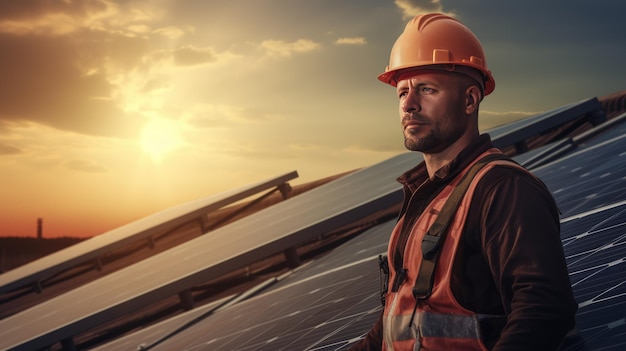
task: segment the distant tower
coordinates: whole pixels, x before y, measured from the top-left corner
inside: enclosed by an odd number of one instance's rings
[[[42,225],[43,221],[42,218],[38,218],[37,223],[37,237],[38,239],[42,239],[43,237],[42,229]]]

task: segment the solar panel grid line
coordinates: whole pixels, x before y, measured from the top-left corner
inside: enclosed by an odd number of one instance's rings
[[[309,328],[297,338],[290,342],[287,347],[299,345],[296,349],[309,350],[324,340],[326,340],[335,333],[348,327],[352,320],[343,315],[341,309],[337,308],[339,303],[348,304],[357,304],[364,299],[362,296],[351,296],[345,299],[341,298],[330,300],[326,308],[320,309],[318,308],[316,313],[312,314],[308,317],[307,324]],[[330,329],[331,334],[325,333],[320,339],[319,335],[311,335],[311,331],[323,329],[321,328]],[[371,297],[366,295],[366,298]]]
[[[611,284],[609,288],[594,296],[592,299],[584,301],[579,304],[579,307],[586,307],[592,304],[595,304],[600,302],[609,301],[618,298],[622,296],[626,296],[626,293],[622,293],[614,295],[610,295],[613,291],[618,289],[626,283],[624,281],[620,281],[615,285]],[[615,264],[619,264],[624,263],[623,258],[620,262]],[[609,267],[613,266],[613,264],[609,264]]]
[[[294,282],[285,281],[285,285],[272,289],[273,292],[281,290],[289,289],[289,288],[301,283],[317,279],[326,275],[330,274],[346,269],[350,268],[350,267],[359,265],[365,262],[370,262],[373,260],[377,259],[378,256],[372,256],[352,262],[348,264],[333,268],[323,272],[315,274],[307,275],[305,278],[299,279]]]
[[[227,299],[222,299],[223,302],[217,304],[213,303],[209,305],[215,306],[200,314],[196,312],[190,313],[198,316],[174,328],[165,335],[161,335],[152,342],[145,345],[144,349],[151,348],[176,335],[211,315],[236,304],[256,294],[265,289],[269,286],[277,282],[279,278],[271,278],[239,294],[237,294]]]
[[[194,309],[162,321],[116,339],[106,344],[90,348],[91,351],[129,350],[147,349],[151,345],[163,337],[163,330],[173,331],[181,326],[191,322],[201,316],[209,313],[236,296],[231,295]]]
[[[587,162],[601,164],[611,160],[611,158],[609,157],[604,158],[595,156],[599,154],[605,154],[608,156],[616,156],[615,152],[607,152],[606,150],[611,148],[612,146],[616,146],[616,148],[621,149],[621,144],[626,137],[626,135],[619,135],[608,139],[602,139],[602,142],[589,143],[589,145],[582,144],[579,148],[572,152],[555,161],[537,168],[538,170],[550,167],[554,163],[564,163],[571,159],[578,158],[578,160],[582,156],[585,162],[585,169],[593,170]],[[582,169],[583,163],[577,168]],[[617,156],[623,156],[620,152]]]
[[[568,162],[569,159],[575,158],[579,159],[579,165],[584,164],[586,170],[597,171],[594,167],[590,167],[590,165],[610,165],[620,161],[611,160],[611,157],[616,158],[624,157],[623,151],[619,144],[625,136],[618,136],[610,140],[606,140],[600,143],[593,143],[588,146],[583,145],[569,154],[559,159],[532,169],[541,172],[543,169],[550,168],[543,177],[544,181],[554,178],[571,183],[574,181],[563,177],[560,171],[564,168],[557,169],[552,167],[552,163],[558,163],[562,164]],[[570,169],[573,173],[583,168],[579,166],[575,169]],[[610,155],[610,157],[598,157],[598,155]],[[606,169],[610,166],[606,166]],[[621,152],[617,150],[622,150]]]
[[[529,158],[520,164],[528,169],[535,168],[549,162],[553,161],[557,159],[561,156],[574,149],[576,146],[571,138],[569,138],[556,142],[535,155]]]
[[[372,315],[370,310],[380,311],[380,303],[378,298],[377,284],[370,281],[365,282],[366,288],[370,290],[370,295],[363,297],[359,303],[366,303],[370,305],[363,309],[367,312],[358,314],[362,316],[357,320],[362,323],[354,328],[356,328],[353,334],[353,338],[357,337],[362,334],[363,330],[373,323],[373,320],[376,316],[376,314]],[[287,283],[291,287],[298,286],[298,284],[315,284],[311,281],[322,279],[327,275],[341,271],[342,269],[349,269],[355,266],[355,262],[351,262],[342,267],[341,266],[331,272],[327,272],[322,274],[315,274],[302,280],[296,278],[296,283],[291,282],[288,280],[293,280],[293,275],[289,276],[283,283]],[[359,261],[369,266],[365,269],[368,274],[375,274],[377,265],[377,255],[373,255],[365,259]],[[367,238],[368,234],[372,238],[378,237],[385,241],[385,236],[380,236],[380,230],[378,232],[371,230],[358,238]],[[328,258],[333,259],[333,256],[341,257],[347,254],[342,250],[335,250],[323,258],[324,259]],[[306,269],[302,269],[299,273],[306,273],[306,271],[317,272],[318,265],[312,265]],[[266,345],[261,343],[250,348],[238,347],[235,349],[239,350],[254,349],[260,345]],[[259,314],[264,316],[262,320],[265,320],[272,317],[261,311],[257,311]],[[166,345],[163,350],[179,347],[178,343],[175,346],[171,345]],[[223,350],[228,350],[234,347],[234,345],[229,343],[228,347],[224,346]],[[216,348],[218,341],[211,342],[212,350]],[[289,310],[287,306],[282,306],[289,303],[285,302],[278,305],[285,309]],[[308,328],[307,330],[311,331],[315,330],[319,331],[320,328],[318,324],[317,328]],[[269,292],[272,293],[280,293],[284,290],[284,286],[275,292]],[[297,296],[299,294],[287,293],[289,297],[287,299],[293,295]],[[277,349],[273,346],[264,349],[272,350]],[[233,306],[233,308],[238,309],[242,307],[238,304],[237,306]],[[344,341],[340,344],[345,345],[348,343]],[[288,337],[283,333],[283,338]],[[351,312],[348,316],[354,316]],[[345,316],[341,318],[349,318],[351,317]],[[299,349],[297,348],[285,348],[288,349]],[[283,312],[278,311],[278,315]],[[340,281],[348,280],[346,278]],[[387,227],[390,223],[386,223]],[[244,312],[240,314],[248,314]],[[369,320],[365,319],[369,316]],[[372,278],[377,279],[377,276]],[[257,297],[261,299],[264,297]],[[266,293],[264,296],[270,293]],[[262,302],[261,305],[265,305]],[[302,333],[306,333],[306,329],[305,331]]]
[[[296,333],[285,333],[279,328],[280,333],[278,338],[272,341],[265,350],[300,350],[311,349],[331,336],[335,334],[338,328],[345,328],[347,327],[345,318],[336,318],[337,314],[335,304],[335,300],[324,309],[320,308],[320,304],[312,306],[318,309],[318,313],[310,318],[298,321],[297,326]],[[372,295],[367,295],[364,297],[355,297],[359,302],[364,300],[371,301]],[[319,338],[319,334],[324,335],[322,339]],[[343,289],[343,285],[337,287]],[[347,301],[341,301],[346,305]],[[302,314],[306,313],[305,309]]]
[[[314,301],[308,300],[306,305],[302,305],[295,313],[284,313],[290,307],[289,300],[294,299],[293,295],[284,300],[277,297],[273,300],[281,300],[269,306],[273,308],[267,311],[262,307],[259,311],[254,299],[236,306],[239,311],[236,315],[245,315],[245,310],[256,310],[256,316],[261,315],[263,320],[251,322],[251,326],[238,333],[249,333],[251,328],[260,331],[254,335],[262,336],[260,340],[249,344],[248,339],[234,338],[229,335],[224,336],[221,332],[215,340],[213,336],[205,337],[205,333],[212,333],[211,328],[198,330],[203,341],[196,342],[195,346],[203,344],[206,339],[211,339],[211,350],[244,350],[248,349],[261,350],[293,350],[304,349],[293,344],[295,340],[299,339],[309,331],[318,329],[321,324],[318,319],[301,317],[306,316],[309,309],[325,305],[326,311],[333,311],[333,301],[328,301],[323,298],[330,295],[326,294],[321,297],[316,297]],[[176,349],[189,350],[196,349],[194,345],[190,345],[180,338],[173,344],[166,344],[154,350],[167,350]],[[305,291],[311,286],[315,286],[314,282],[309,281],[303,283]],[[341,288],[352,281],[340,280],[341,282],[336,288]],[[364,297],[360,297],[359,301],[371,301],[371,295]],[[310,289],[314,295],[321,292],[317,289]],[[269,329],[265,326],[274,324],[274,327]],[[274,292],[273,294],[281,294],[281,292]],[[221,325],[221,320],[215,323]],[[319,318],[324,314],[317,314]],[[338,326],[332,326],[335,330]],[[267,298],[267,294],[262,296]],[[220,317],[230,317],[221,315]]]
[[[264,180],[209,196],[205,198],[195,200],[160,211],[91,238],[87,240],[0,275],[0,294],[43,280],[74,266],[80,263],[95,259],[105,253],[128,244],[166,231],[188,222],[206,213],[243,199],[261,191],[287,182],[298,177],[297,170],[282,175]]]
[[[616,202],[622,201],[626,196],[626,188],[623,181],[626,176],[626,156],[608,157],[595,157],[599,154],[608,155],[623,154],[618,150],[623,150],[623,138],[613,138],[610,143],[603,142],[595,145],[591,148],[575,151],[576,158],[568,157],[561,160],[552,167],[547,168],[543,167],[533,170],[547,185],[552,192],[565,216]]]
[[[354,337],[346,339],[341,333],[359,323],[363,318],[371,313],[379,313],[382,307],[378,307],[365,314],[342,316],[341,313],[330,320],[332,321],[323,323],[323,326],[329,329],[329,333],[322,333],[322,337],[317,336],[314,338],[314,342],[302,350],[315,350],[326,345],[325,342],[330,342],[330,346],[340,345],[340,346],[344,347],[354,342],[359,339]],[[372,299],[376,299],[378,294],[374,293],[374,294],[367,295],[361,299],[361,303],[370,303]],[[357,330],[367,330],[372,324],[372,322],[368,320],[365,329],[360,324]],[[339,336],[340,341],[336,342],[332,342],[332,339],[337,337]],[[315,327],[316,331],[319,329],[319,325]]]
[[[609,132],[610,134],[611,129],[616,130],[623,128],[626,121],[626,113],[623,113],[605,122],[598,125],[591,129],[573,137],[573,142],[575,145],[579,145],[597,136],[602,133]]]
[[[591,350],[621,350],[619,346],[620,335],[622,335],[621,342],[625,341],[626,330],[615,322],[624,318],[626,314],[626,271],[624,267],[625,250],[623,246],[626,234],[626,202],[616,203],[562,219],[562,229],[564,236],[564,249],[575,296],[580,305],[577,315],[577,324],[587,348]],[[573,346],[565,350],[576,350]]]
[[[572,267],[575,267],[580,262],[602,251],[613,248],[617,242],[622,241],[622,245],[625,238],[626,238],[626,233],[616,238],[610,238],[608,239],[602,238],[602,241],[598,240],[598,246],[584,252],[580,252],[581,256],[580,254],[575,260],[571,255],[567,257],[571,260],[567,263]],[[582,236],[580,236],[576,239],[585,238],[585,246],[588,247],[593,243],[594,234],[597,234],[598,232],[593,233],[593,229]],[[621,226],[617,226],[613,228],[624,227],[623,223]],[[572,247],[572,245],[569,245],[568,248]],[[623,230],[626,232],[626,229]]]
[[[321,345],[325,345],[324,342],[338,335],[346,329],[350,327],[354,320],[346,320],[348,321],[339,320],[337,321],[338,326],[333,323],[325,323],[315,327],[318,329],[323,328],[328,328],[328,332],[323,334],[323,336],[319,337],[315,337],[315,339],[310,346],[303,348],[304,351],[314,350]],[[330,347],[331,346],[345,346],[344,342],[331,343]]]
[[[573,221],[577,221],[588,218],[593,215],[600,213],[603,213],[611,215],[618,212],[622,211],[623,206],[626,205],[626,200],[613,203],[597,208],[580,213],[574,214],[564,218],[560,220],[562,226],[564,225],[566,226]],[[594,224],[588,228],[592,228],[598,223],[595,221],[589,221]],[[586,229],[588,226],[585,226]]]

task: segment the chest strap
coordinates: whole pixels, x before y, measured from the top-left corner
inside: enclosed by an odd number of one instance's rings
[[[439,256],[441,246],[444,242],[446,233],[459,206],[461,201],[475,176],[480,170],[490,162],[497,160],[506,160],[515,163],[503,154],[497,154],[490,154],[478,160],[462,178],[453,190],[436,219],[427,232],[422,241],[422,259],[418,274],[412,291],[414,297],[418,300],[422,300],[428,298],[432,292],[436,262]]]

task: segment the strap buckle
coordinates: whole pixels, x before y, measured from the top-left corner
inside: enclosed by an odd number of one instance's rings
[[[432,235],[429,230],[423,238],[421,245],[422,255],[425,260],[431,260],[436,257],[437,254],[440,247],[440,243],[441,235]]]

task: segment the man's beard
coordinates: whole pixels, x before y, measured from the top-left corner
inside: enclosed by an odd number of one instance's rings
[[[406,149],[411,151],[424,152],[428,153],[431,150],[436,148],[441,145],[439,141],[431,134],[430,134],[422,138],[408,138],[405,136],[404,142]]]
[[[445,130],[439,128],[433,129],[425,136],[417,138],[408,137],[404,134],[404,143],[407,150],[416,151],[428,154],[438,153],[446,149],[460,138],[465,133],[465,126],[458,126],[458,125],[453,128]]]

